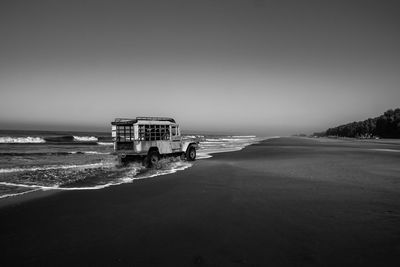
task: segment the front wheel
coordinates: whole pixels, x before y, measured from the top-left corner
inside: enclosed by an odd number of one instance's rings
[[[194,161],[196,157],[196,152],[195,147],[191,146],[190,145],[186,152],[186,159],[189,161]]]

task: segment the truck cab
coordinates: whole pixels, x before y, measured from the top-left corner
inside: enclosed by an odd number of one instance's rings
[[[161,157],[172,156],[178,156],[189,161],[195,160],[196,156],[196,150],[198,147],[198,142],[194,140],[187,140],[182,138],[179,126],[173,118],[161,117],[136,117],[135,119],[125,118],[117,118],[111,123],[112,127],[112,135],[114,143],[114,153],[118,156],[120,163],[127,163],[131,161],[141,161],[145,166],[149,167],[156,166]]]

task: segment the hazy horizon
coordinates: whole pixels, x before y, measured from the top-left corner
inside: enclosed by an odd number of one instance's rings
[[[214,128],[214,130],[204,129],[190,129],[179,123],[183,134],[187,134],[232,135],[238,134],[239,135],[255,135],[259,137],[282,136],[288,136],[300,134],[304,134],[311,135],[316,132],[321,132],[326,130],[329,128],[357,121],[362,121],[369,118],[375,118],[384,113],[384,109],[381,113],[360,119],[356,119],[351,121],[347,121],[339,122],[334,125],[328,125],[324,128],[316,128],[313,130],[310,129],[302,131],[291,128],[286,130],[279,129],[277,130],[273,128],[262,132],[258,132],[244,129],[230,130],[222,130],[218,128]],[[48,125],[44,124],[4,124],[1,125],[0,131],[39,131],[50,132],[54,131],[63,132],[92,132],[111,133],[111,121],[107,121],[104,126],[82,125],[49,124]]]
[[[116,117],[159,116],[174,117],[186,132],[211,132],[249,134],[264,136],[316,132],[345,123],[378,116],[387,110],[399,107],[400,86],[400,4],[396,1],[247,1],[243,0],[213,1],[1,1],[0,6],[0,32],[2,39],[0,46],[0,129],[108,131],[112,120]]]

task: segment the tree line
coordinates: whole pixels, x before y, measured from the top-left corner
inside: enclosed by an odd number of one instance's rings
[[[382,138],[400,138],[400,107],[394,110],[390,109],[380,116],[375,118],[370,118],[364,121],[354,122],[342,125],[332,128],[320,133],[314,133],[315,136],[337,136],[342,137],[365,138],[373,138],[377,137]]]

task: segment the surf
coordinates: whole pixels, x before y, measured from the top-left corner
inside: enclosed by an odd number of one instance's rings
[[[16,144],[33,143],[45,143],[46,141],[41,137],[34,137],[30,136],[24,137],[16,137],[7,136],[3,137],[0,137],[0,143],[9,144],[18,143]]]
[[[157,177],[186,170],[196,164],[180,160],[179,158],[161,159],[157,168],[147,169],[140,165],[119,166],[112,155],[112,143],[109,137],[98,137],[94,135],[70,135],[52,135],[30,138],[16,139],[2,137],[3,141],[12,142],[40,141],[43,146],[39,148],[37,145],[25,148],[20,145],[6,147],[8,151],[0,152],[0,161],[4,160],[4,164],[0,171],[0,185],[4,186],[3,192],[0,192],[0,198],[16,196],[38,190],[96,190],[123,184],[132,183],[137,180]],[[199,138],[198,160],[203,160],[212,157],[212,154],[236,151],[240,150],[263,139],[252,136],[210,136],[190,135]],[[78,149],[82,145],[88,145],[87,149]],[[10,166],[9,160],[15,160],[14,164]],[[46,162],[52,162],[58,164],[46,164]],[[26,160],[29,166],[24,166]],[[30,191],[20,192],[25,189]],[[41,164],[35,166],[35,162]],[[71,147],[65,146],[70,143]]]

